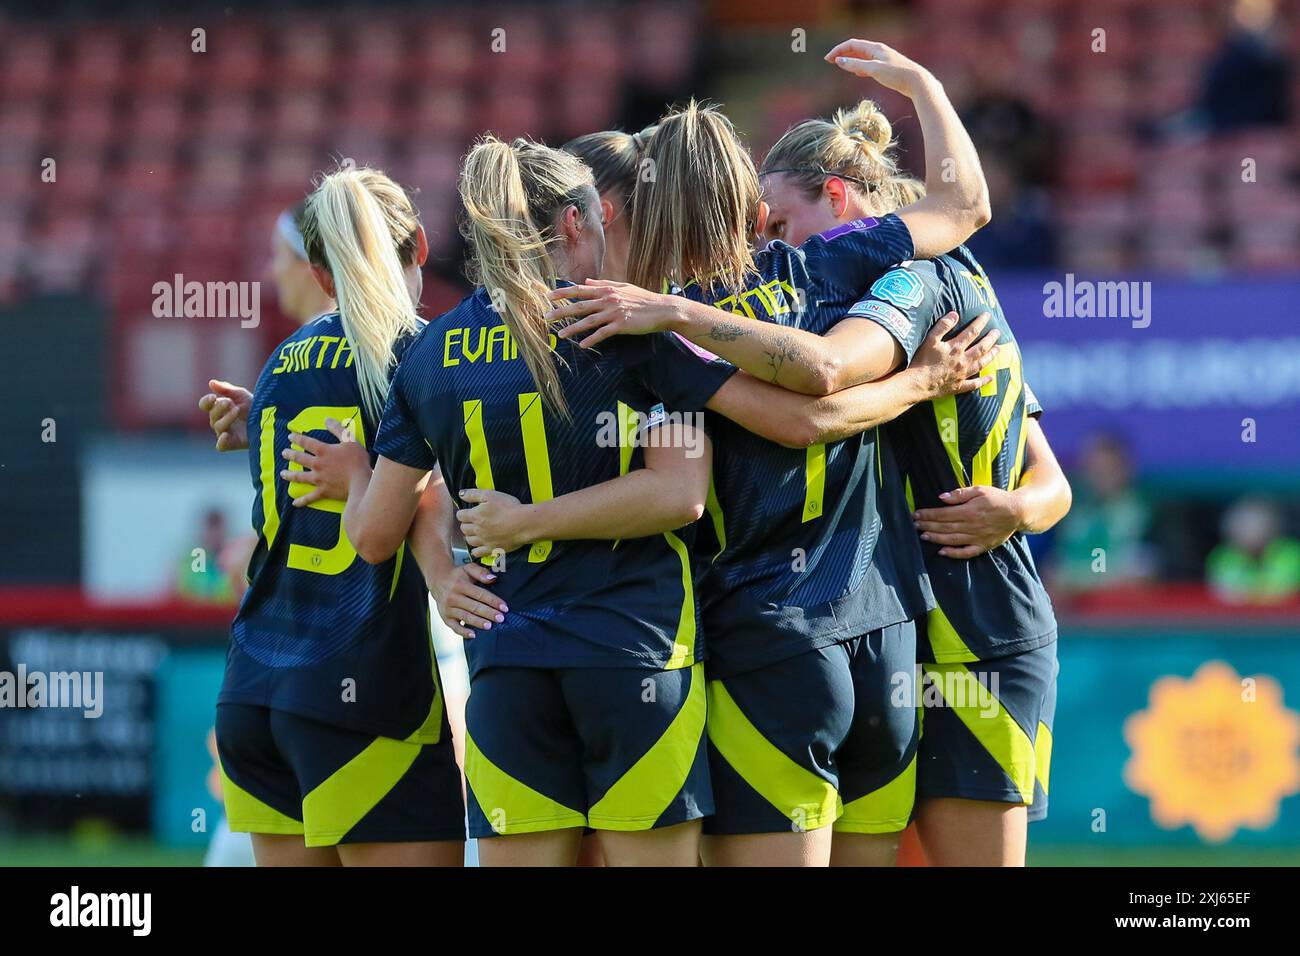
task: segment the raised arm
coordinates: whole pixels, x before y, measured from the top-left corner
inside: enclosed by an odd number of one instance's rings
[[[475,506],[459,510],[456,516],[474,557],[511,552],[532,542],[547,540],[612,540],[647,536],[673,530],[696,520],[703,514],[707,497],[711,463],[711,446],[703,429],[684,423],[670,423],[660,426],[653,446],[644,448],[645,465],[622,476],[542,502],[525,505],[509,494],[481,489],[461,490],[459,497]]]
[[[912,234],[916,260],[943,254],[964,242],[991,218],[988,189],[976,149],[939,80],[928,70],[884,44],[852,38],[838,44],[824,58],[850,73],[871,78],[911,99],[925,143],[927,196],[897,212]]]

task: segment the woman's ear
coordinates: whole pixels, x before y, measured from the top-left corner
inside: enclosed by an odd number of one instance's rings
[[[568,245],[576,243],[584,227],[584,216],[576,203],[571,203],[565,207],[561,213],[558,225],[558,231]]]
[[[832,213],[837,219],[843,217],[847,208],[849,199],[845,181],[836,176],[829,176],[823,186],[823,195],[827,198]]]
[[[336,298],[334,282],[332,275],[326,268],[315,265],[309,265],[310,270],[317,283],[320,287],[331,300]]]
[[[765,236],[766,230],[766,226],[770,213],[770,205],[765,201],[760,200],[757,208],[757,212],[755,224],[756,237],[761,240]]]
[[[602,224],[607,227],[613,220],[615,215],[614,204],[609,200],[605,199],[601,199],[600,206],[602,217]]]
[[[417,234],[416,265],[422,268],[425,264],[427,260],[429,252],[429,247],[426,233],[422,225],[417,225],[416,236]]]

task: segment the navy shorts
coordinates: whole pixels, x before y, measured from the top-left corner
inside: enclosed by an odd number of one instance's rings
[[[463,841],[465,837],[461,781],[444,713],[438,743],[422,743],[370,735],[262,706],[228,703],[217,706],[216,736],[226,814],[232,831],[303,836],[306,847],[356,843]]]
[[[958,798],[1028,805],[1028,820],[1040,820],[1046,816],[1058,666],[1056,641],[1044,646],[1004,658],[966,663],[923,664],[923,717],[917,790],[918,801],[931,798]]]
[[[559,668],[489,667],[473,676],[466,711],[467,736],[465,761],[469,833],[477,838],[584,827],[597,830],[640,831],[682,823],[712,813],[713,805],[704,742],[705,690],[701,663],[665,672],[632,668]]]
[[[831,824],[839,832],[892,833],[906,828],[913,811],[919,714],[914,693],[916,628],[910,620],[743,673],[709,681],[708,739],[717,813],[705,823],[705,833],[719,835],[815,830]]]

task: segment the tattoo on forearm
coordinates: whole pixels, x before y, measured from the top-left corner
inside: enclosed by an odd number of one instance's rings
[[[799,351],[788,337],[782,337],[775,340],[772,348],[765,350],[769,367],[771,370],[770,381],[776,383],[786,361],[799,358]]]
[[[706,337],[711,340],[721,342],[728,342],[733,341],[748,334],[741,324],[729,322],[719,322],[712,327]]]

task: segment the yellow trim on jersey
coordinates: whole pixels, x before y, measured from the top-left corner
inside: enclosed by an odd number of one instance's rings
[[[553,498],[552,476],[545,430],[542,402],[538,392],[525,392],[518,395],[518,404],[526,467],[532,502],[539,503]],[[544,540],[531,543],[528,554],[528,562],[539,563],[546,560],[552,549],[552,541]]]
[[[993,698],[997,706],[997,713],[991,717],[984,712],[992,694],[963,663],[946,664],[923,664],[923,672],[936,675],[933,685],[940,696],[945,696],[946,679],[955,679],[964,683],[967,689],[958,700],[945,699],[945,704],[961,721],[1008,776],[1025,804],[1032,803],[1037,765],[1035,745],[1026,732],[1000,702]]]
[[[961,663],[978,661],[979,657],[964,642],[940,606],[928,611],[926,635],[929,641],[936,663]]]
[[[1023,471],[1030,417],[1025,406],[1022,413],[1017,441],[1017,448],[1013,467],[1008,482],[1008,490],[1015,490],[1019,485]]]
[[[841,808],[836,788],[827,780],[796,763],[773,744],[755,727],[728,692],[722,679],[708,681],[707,731],[710,741],[733,769],[765,800],[806,832],[835,823]]]
[[[712,472],[711,470],[706,505],[706,511],[710,517],[718,543],[718,549],[710,561],[715,561],[726,548],[726,532],[724,515],[717,494]]]
[[[635,438],[639,422],[639,417],[637,411],[624,402],[617,402],[617,414],[619,425],[619,476],[629,473],[631,460],[635,449]]]
[[[476,801],[492,829],[500,835],[539,832],[586,826],[586,815],[564,805],[536,791],[499,768],[481,752],[471,735],[467,731],[465,739],[464,775]]]
[[[823,443],[806,448],[805,493],[802,521],[807,522],[822,516],[824,505],[826,462],[826,447]]]
[[[589,826],[596,829],[623,831],[638,831],[652,828],[684,787],[697,758],[706,720],[706,694],[702,662],[692,666],[689,677],[691,683],[686,700],[660,738],[609,789],[588,811]]]
[[[696,637],[696,608],[693,587],[693,578],[690,552],[686,545],[673,532],[665,532],[664,536],[670,546],[678,555],[681,565],[681,579],[683,590],[683,599],[672,653],[664,666],[665,670],[679,669],[694,664]]]
[[[399,580],[404,561],[405,547],[406,541],[403,540],[396,553],[394,570],[392,583],[390,587],[389,602],[393,600]]]
[[[1001,351],[995,365],[991,365],[994,369],[995,380],[989,384],[996,384],[996,373],[1006,368],[1010,376],[997,416],[984,441],[972,460],[971,484],[979,486],[991,486],[993,482],[993,465],[1000,453],[1010,427],[1011,418],[1017,406],[1022,389],[1021,370],[1019,359],[1014,349],[1008,348]],[[991,367],[986,365],[985,373]]]
[[[959,439],[959,431],[955,396],[946,396],[941,398],[932,400],[932,404],[938,430],[938,436],[945,449],[952,469],[959,486],[967,485],[965,469],[961,457]]]

